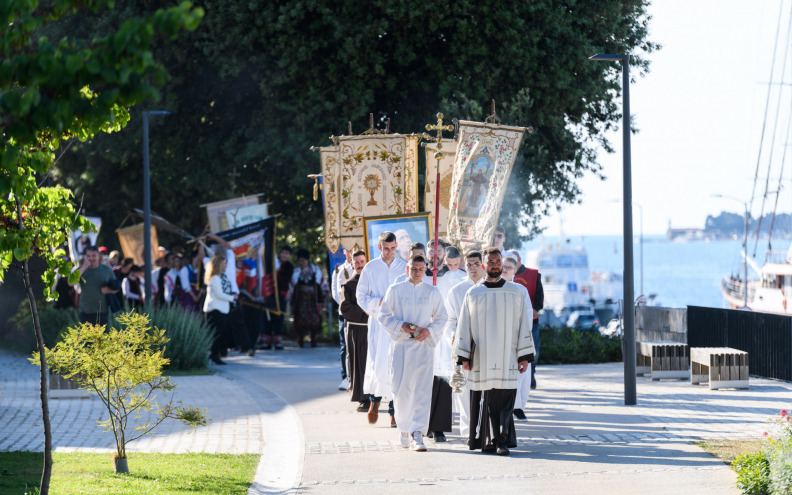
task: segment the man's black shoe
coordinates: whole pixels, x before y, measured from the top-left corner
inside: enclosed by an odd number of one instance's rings
[[[500,456],[507,456],[511,453],[510,452],[507,447],[503,444],[499,444],[496,450],[496,454]]]
[[[523,410],[521,409],[514,409],[513,412],[514,416],[519,420],[527,420],[527,418]]]
[[[443,432],[439,431],[437,432],[433,432],[433,437],[435,442],[445,442],[447,441],[446,437]]]

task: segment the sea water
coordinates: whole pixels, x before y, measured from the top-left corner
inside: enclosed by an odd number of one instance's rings
[[[641,262],[641,240],[637,236],[633,245],[634,269],[634,290],[637,298],[642,292],[645,296],[655,295],[649,304],[682,309],[687,306],[726,307],[720,289],[720,281],[731,274],[743,276],[742,240],[700,240],[680,242],[667,240],[664,236],[643,236],[643,266]],[[587,250],[590,270],[623,274],[623,249],[621,236],[588,236],[584,237],[569,237],[568,247],[575,248],[582,246]],[[756,248],[756,261],[759,266],[763,265],[768,245],[767,239],[760,239]],[[772,250],[786,251],[791,243],[787,240],[772,240]],[[538,249],[543,241],[532,240],[522,245],[521,252]],[[749,256],[754,254],[755,239],[749,239],[748,248]],[[556,244],[560,242],[558,238],[546,237],[543,242]],[[749,265],[748,270],[749,279],[757,279],[757,275]]]

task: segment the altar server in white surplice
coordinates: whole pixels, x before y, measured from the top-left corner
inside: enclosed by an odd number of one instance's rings
[[[523,421],[527,420],[525,415],[523,409],[529,397],[530,389],[531,367],[534,364],[530,362],[528,372],[518,374],[518,385],[516,389],[515,408],[514,413],[516,420]],[[516,258],[512,256],[504,256],[502,266],[502,277],[509,282],[514,282],[514,276],[519,266]],[[525,286],[515,282],[518,287],[521,288],[529,307],[532,307],[530,296]]]
[[[413,255],[407,265],[409,279],[390,286],[383,301],[378,321],[391,340],[389,352],[389,364],[394,403],[396,423],[399,430],[402,447],[410,447],[415,451],[426,451],[422,436],[427,432],[429,423],[433,381],[434,347],[442,336],[447,317],[442,297],[436,288],[423,282],[426,266],[423,256]]]
[[[381,304],[388,288],[393,284],[397,277],[405,272],[406,261],[396,258],[396,236],[391,232],[385,231],[378,237],[378,245],[381,255],[367,263],[360,275],[356,293],[358,305],[368,314],[368,351],[364,381],[364,392],[370,394],[370,406],[367,416],[369,424],[377,423],[379,405],[383,397],[392,398],[388,368],[388,351],[391,340],[378,322]],[[389,412],[391,416],[391,426],[396,427],[391,401]]]
[[[499,249],[492,247],[484,250],[484,262],[487,278],[467,292],[460,312],[455,342],[452,351],[464,368],[469,371],[469,387],[471,391],[471,424],[468,445],[471,450],[479,448],[484,452],[495,452],[499,455],[509,455],[508,447],[516,447],[516,433],[514,428],[513,411],[519,373],[524,373],[533,359],[535,351],[531,334],[532,322],[532,310],[523,293],[515,284],[502,279],[502,258]]]
[[[452,348],[456,332],[459,314],[461,310],[466,292],[484,278],[481,255],[480,251],[471,251],[465,254],[465,266],[467,273],[467,278],[450,289],[445,301],[446,309],[449,316],[444,331],[444,338]],[[462,389],[462,393],[453,393],[452,395],[455,407],[460,416],[460,433],[464,439],[469,435],[470,421],[470,398],[469,389],[467,383]],[[464,376],[468,377],[468,371],[463,371]]]

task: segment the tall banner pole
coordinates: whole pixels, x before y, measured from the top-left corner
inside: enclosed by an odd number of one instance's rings
[[[436,141],[437,143],[437,151],[434,156],[437,161],[436,180],[435,184],[436,194],[434,220],[433,265],[432,269],[433,277],[433,285],[437,287],[437,275],[439,271],[437,257],[438,249],[439,216],[440,194],[440,167],[441,161],[444,156],[442,152],[442,133],[444,130],[450,132],[454,130],[454,125],[443,125],[443,121],[444,115],[441,113],[437,113],[437,125],[426,124],[426,131],[437,131]]]

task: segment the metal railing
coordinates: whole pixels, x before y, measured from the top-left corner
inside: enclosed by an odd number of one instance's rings
[[[687,307],[687,338],[689,347],[729,347],[748,352],[749,358],[749,373],[754,376],[792,381],[792,317],[784,315],[748,311],[692,306]]]

